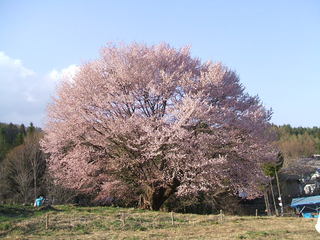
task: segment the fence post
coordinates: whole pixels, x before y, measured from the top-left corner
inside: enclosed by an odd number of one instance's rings
[[[172,210],[171,212],[171,220],[173,226],[174,224],[174,216]]]
[[[223,222],[224,218],[223,210],[220,210],[219,219],[220,217],[220,222]]]
[[[49,226],[49,215],[50,214],[46,213],[46,217],[45,226],[46,231],[47,230]]]
[[[125,216],[126,218],[125,213],[121,212],[121,214],[120,219],[122,223],[122,227],[126,226],[125,225],[125,219],[126,221]]]

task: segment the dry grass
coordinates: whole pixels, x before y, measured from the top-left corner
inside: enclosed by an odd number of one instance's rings
[[[23,211],[18,211],[19,215],[8,214],[0,218],[0,238],[7,239],[97,239],[159,239],[266,239],[270,240],[275,239],[317,239],[320,235],[314,230],[315,220],[290,217],[279,218],[271,217],[251,217],[227,216],[223,219],[216,215],[174,214],[174,224],[172,225],[171,213],[161,212],[143,211],[136,209],[126,209],[107,207],[85,207],[57,206],[58,211],[37,211],[30,215],[30,209],[27,215],[23,215]],[[49,225],[47,230],[45,225],[47,212],[49,215]]]

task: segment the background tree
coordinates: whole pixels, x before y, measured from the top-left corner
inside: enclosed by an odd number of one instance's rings
[[[48,116],[49,120],[45,129],[46,135],[42,144],[43,148],[50,156],[48,161],[50,170],[61,183],[68,187],[89,192],[97,192],[99,197],[107,197],[111,187],[118,187],[113,182],[130,186],[140,192],[142,207],[157,210],[171,196],[176,193],[181,196],[199,191],[215,191],[222,188],[226,188],[234,193],[245,191],[250,198],[258,194],[257,183],[265,180],[261,170],[262,163],[273,161],[276,153],[270,143],[272,139],[269,126],[270,112],[265,110],[257,97],[252,97],[246,94],[235,73],[220,64],[202,63],[199,59],[191,57],[188,47],[177,50],[165,44],[148,47],[140,44],[117,46],[111,45],[103,49],[101,59],[83,65],[74,79],[62,83],[53,104],[49,108]]]
[[[36,129],[33,124],[32,121],[27,129],[27,132],[30,134],[34,133],[36,130]]]
[[[278,137],[275,145],[280,149],[283,154],[284,158],[284,167],[286,168],[292,166],[295,162],[301,158],[306,157],[310,157],[314,154],[320,153],[320,128],[315,127],[311,128],[301,128],[303,127],[294,128],[289,125],[285,125],[281,126],[273,126],[277,133]]]
[[[27,134],[24,124],[21,124],[19,128],[19,132],[17,136],[16,135],[16,139],[15,141],[16,145],[18,145],[23,144],[24,140],[24,139]]]
[[[25,157],[24,147],[22,145],[17,147],[16,147],[9,152],[4,161],[2,172],[3,174],[3,179],[6,183],[5,188],[5,192],[10,196],[15,196],[15,201],[13,202],[18,202],[26,204],[31,200],[32,193],[31,188],[32,190],[32,170],[30,167],[29,162]]]
[[[17,125],[10,123],[11,124],[0,123],[0,163],[1,165],[1,161],[5,158],[5,156],[9,150],[23,143],[24,138],[26,134],[25,128],[23,124],[19,127]]]
[[[278,211],[277,206],[275,199],[273,188],[272,179],[273,178],[275,177],[278,193],[278,198],[281,211],[281,213],[282,217],[284,212],[283,207],[283,203],[281,193],[280,183],[279,181],[278,174],[279,170],[283,167],[284,159],[282,153],[278,153],[277,157],[277,161],[264,164],[263,167],[264,174],[269,177],[269,180],[272,197],[276,215],[278,215]],[[265,201],[268,201],[269,197],[266,197],[266,194],[268,194],[268,190],[269,189],[265,188]],[[266,209],[270,210],[269,209],[268,204],[269,206],[269,201],[266,205]]]
[[[14,202],[21,202],[25,204],[31,201],[37,195],[39,186],[43,183],[42,179],[45,173],[46,165],[45,159],[43,153],[40,149],[39,141],[42,136],[40,132],[35,131],[25,136],[24,143],[12,149],[6,156],[1,165],[0,178],[0,185],[2,194],[1,198],[6,200],[15,199]]]
[[[34,199],[37,197],[38,193],[38,187],[41,181],[40,181],[45,172],[46,166],[44,155],[45,154],[41,151],[39,142],[43,135],[41,132],[31,131],[28,135],[25,140],[24,148],[25,156],[29,161],[32,172],[33,182],[33,188],[34,196],[33,194]]]

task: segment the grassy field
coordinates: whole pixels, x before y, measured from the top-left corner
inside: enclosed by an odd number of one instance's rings
[[[0,206],[0,239],[18,239],[22,240],[31,239],[138,239],[269,239],[318,239],[320,236],[315,230],[314,226],[316,221],[312,219],[308,219],[289,217],[278,218],[274,217],[251,217],[206,215],[186,214],[173,214],[166,212],[159,212],[145,211],[137,209],[129,209],[109,207],[87,207],[61,206],[54,206],[55,209],[38,211],[31,207],[5,206]]]

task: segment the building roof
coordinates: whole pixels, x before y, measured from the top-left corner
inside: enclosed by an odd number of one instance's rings
[[[299,198],[293,198],[290,206],[292,207],[296,207],[306,205],[320,204],[320,195],[316,195],[318,196],[305,197]]]

